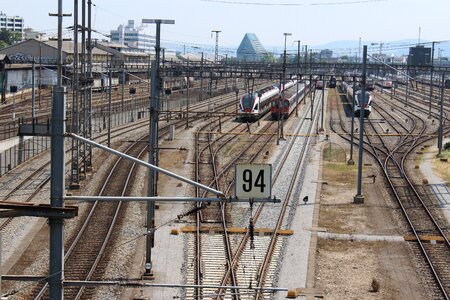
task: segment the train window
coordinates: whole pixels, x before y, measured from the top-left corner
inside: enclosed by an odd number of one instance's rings
[[[242,104],[244,108],[248,108],[253,107],[253,95],[251,94],[246,94],[248,95],[243,96],[242,100]]]
[[[370,94],[369,93],[365,93],[364,102],[362,103],[366,104],[368,103],[370,98]],[[362,95],[360,92],[357,96],[359,104],[361,101]]]

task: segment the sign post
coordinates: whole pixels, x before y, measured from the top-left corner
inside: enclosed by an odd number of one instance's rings
[[[257,199],[269,201],[274,201],[271,198],[271,192],[272,166],[269,164],[237,164],[235,167],[235,195],[238,200],[257,200]]]

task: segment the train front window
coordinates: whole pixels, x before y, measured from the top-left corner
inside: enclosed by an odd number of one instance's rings
[[[363,104],[368,104],[370,98],[370,94],[369,93],[365,93],[364,101]],[[357,95],[358,99],[358,103],[361,103],[362,94],[359,94]]]
[[[253,94],[246,94],[248,95],[244,95],[242,101],[243,108],[253,108],[254,101],[252,100],[254,99]]]

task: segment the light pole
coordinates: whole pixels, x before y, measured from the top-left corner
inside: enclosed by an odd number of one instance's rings
[[[432,43],[431,56],[431,62],[430,81],[430,86],[429,107],[429,111],[428,118],[431,119],[431,109],[432,105],[433,89],[433,80],[434,62],[434,51],[435,43],[437,43],[433,41]]]
[[[150,140],[149,141],[149,163],[156,166],[158,165],[158,121],[159,99],[161,87],[160,86],[159,74],[160,54],[161,50],[160,43],[160,30],[161,24],[175,24],[175,20],[149,19],[142,19],[142,24],[156,24],[156,34],[155,57],[155,61],[152,62],[151,73],[151,89],[149,123]],[[147,221],[146,228],[147,232],[146,239],[146,256],[144,277],[149,278],[153,278],[151,255],[151,249],[154,245],[154,231],[155,227],[154,223],[155,207],[154,201],[147,201]],[[148,186],[148,196],[153,197],[157,195],[157,175],[155,171],[151,170],[149,171]]]
[[[359,139],[358,174],[357,189],[357,193],[354,197],[354,204],[360,204],[364,203],[364,197],[362,194],[362,174],[363,154],[364,140],[363,142],[364,121],[364,117],[365,113],[364,112],[362,103],[366,102],[365,101],[366,93],[366,79],[367,57],[367,47],[368,46],[364,45],[363,50],[363,59],[362,82],[362,86],[360,95],[361,97],[359,102],[360,104],[360,116],[359,135]]]
[[[299,40],[295,40],[297,41],[293,41],[298,43],[297,60],[297,77],[299,77],[300,58],[300,45],[301,41]],[[297,78],[296,91],[296,117],[298,117],[298,113],[299,97],[298,93],[299,85],[299,78]]]
[[[350,150],[350,157],[347,163],[349,165],[354,165],[353,154],[353,147],[354,131],[354,127],[355,107],[355,98],[356,82],[356,78],[357,77],[353,76],[352,96],[353,99],[352,104],[352,110],[351,127],[351,131]]]
[[[215,47],[215,60],[214,60],[216,64],[218,61],[218,49],[219,37],[219,33],[222,31],[218,30],[213,30],[212,29],[211,34],[214,33],[216,34]]]
[[[189,127],[189,103],[190,97],[189,97],[190,92],[189,87],[190,89],[190,77],[189,79],[190,74],[188,70],[187,74],[186,87],[187,87],[186,104],[186,127],[184,128],[188,129]],[[189,71],[189,58],[188,56],[187,63],[187,68]]]
[[[439,119],[438,138],[438,156],[441,156],[441,154],[443,146],[443,109],[444,95],[445,77],[445,73],[442,73],[442,78],[440,88],[440,110]]]
[[[289,33],[283,33],[284,37],[284,43],[283,64],[283,72],[282,79],[280,83],[281,95],[281,113],[279,107],[278,110],[278,118],[279,130],[280,134],[279,135],[279,139],[284,140],[283,127],[283,123],[284,103],[284,97],[285,91],[283,82],[284,82],[286,75],[286,48],[287,36],[291,36],[293,34]],[[278,142],[277,144],[279,144],[279,140]]]

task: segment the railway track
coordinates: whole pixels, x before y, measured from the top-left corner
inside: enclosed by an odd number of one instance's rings
[[[415,237],[419,249],[428,269],[423,276],[434,279],[426,281],[433,286],[433,297],[449,299],[450,280],[448,266],[448,257],[450,257],[450,248],[448,240],[448,230],[444,229],[436,220],[431,211],[413,183],[407,172],[405,163],[412,151],[429,140],[426,123],[417,113],[409,111],[390,102],[390,106],[395,106],[398,113],[402,114],[405,118],[411,120],[407,127],[398,121],[398,116],[393,115],[379,105],[372,106],[398,135],[393,142],[391,137],[385,135],[385,131],[380,132],[380,128],[369,119],[374,117],[371,115],[367,122],[370,127],[366,129],[365,140],[365,148],[375,159],[382,169],[390,188],[402,211],[411,234]],[[348,129],[342,119],[343,114],[339,112],[339,122],[340,130],[348,133]],[[426,236],[431,236],[440,242],[432,243],[424,241]],[[331,117],[330,124],[333,131],[337,132],[336,125]],[[397,120],[394,125],[391,120]]]
[[[190,248],[197,249],[197,256],[194,251],[189,252],[188,260],[197,258],[197,264],[190,267],[187,273],[198,279],[192,281],[188,275],[188,283],[211,284],[222,286],[231,285],[231,288],[214,288],[191,290],[186,291],[186,299],[196,299],[201,296],[205,299],[255,299],[255,291],[263,291],[271,288],[275,276],[275,272],[282,243],[277,234],[278,229],[271,229],[272,236],[261,236],[254,234],[253,230],[263,209],[264,205],[259,205],[248,229],[242,239],[234,235],[230,238],[220,234],[213,234],[205,235],[197,230],[197,238],[190,237],[189,242]],[[251,162],[258,158],[263,151],[265,145],[274,138],[276,131],[268,129],[275,123],[271,122],[267,127],[260,130],[266,134],[263,142],[259,141],[256,137],[253,142],[258,142],[258,150],[247,162]],[[285,156],[276,173],[273,180],[275,182],[291,150],[287,150]],[[221,231],[227,232],[226,224],[234,224],[236,217],[226,222],[222,222]],[[235,281],[241,286],[248,286],[248,290],[237,290],[233,288]],[[278,209],[274,214],[279,214],[279,220],[283,220],[287,205],[278,213]],[[265,299],[271,294],[266,292],[258,295],[259,299]],[[291,181],[292,186],[295,182],[296,176],[294,174]],[[225,250],[228,243],[232,251]],[[239,155],[246,153],[247,149],[243,149]],[[300,161],[299,166],[303,160],[296,157],[296,162]],[[292,149],[293,142],[290,142],[288,148]],[[305,154],[305,150],[299,152],[301,156]],[[310,122],[310,131],[314,122]],[[303,148],[307,148],[308,141]],[[226,172],[224,166],[222,173]],[[305,122],[305,118],[303,118],[301,122]],[[228,252],[233,253],[231,257]],[[298,128],[302,128],[301,123]],[[234,165],[234,160],[230,165]],[[287,200],[290,195],[286,195]],[[272,259],[265,258],[272,257]]]
[[[167,126],[160,127],[159,135],[162,137],[169,133],[169,125],[174,125],[177,127],[183,127],[185,123],[184,119],[179,119],[166,124]],[[7,198],[11,197],[24,186],[28,184],[31,179],[32,181],[38,172],[34,172],[26,179],[20,183],[16,187],[12,189]],[[123,134],[124,131],[132,131],[136,130],[136,126],[144,126],[149,122],[144,121],[139,124],[135,124],[131,125],[126,128],[122,128],[120,132],[117,132],[117,135]],[[222,109],[226,109],[227,106],[232,106],[227,99],[217,98],[216,100],[218,104],[217,107],[220,107]],[[191,117],[191,122],[202,120],[204,116],[197,114]],[[203,107],[207,107],[208,103],[200,103],[194,106],[198,111]],[[67,271],[66,278],[70,278],[72,272],[68,266],[65,271]],[[43,186],[50,179],[47,177],[42,183]],[[70,292],[73,293],[67,297],[70,299],[76,299],[71,297],[75,292]],[[88,244],[84,248],[88,249],[90,247]],[[41,171],[45,169],[45,164],[41,169]],[[33,199],[30,196],[27,201]],[[82,252],[89,252],[84,250],[79,250]],[[73,273],[75,274],[79,272],[76,270]],[[88,258],[93,255],[88,254]],[[117,179],[117,181],[122,181],[121,179]],[[207,111],[203,114],[207,115]],[[7,227],[7,223],[3,225]],[[93,274],[94,271],[89,271]],[[144,145],[146,143],[139,143]],[[88,253],[95,253],[95,251]]]
[[[91,206],[86,218],[81,226],[73,240],[67,242],[68,246],[64,259],[65,277],[68,280],[91,280],[95,273],[97,267],[105,252],[111,236],[120,215],[122,207],[122,202],[94,202]],[[125,196],[129,187],[129,183],[135,167],[135,163],[119,157],[112,168],[106,180],[100,190],[99,196]],[[64,290],[64,298],[71,299],[92,298],[92,289],[86,289],[83,287],[66,287]],[[144,155],[147,145],[143,143],[136,142],[129,147],[125,152],[129,155],[139,158]],[[47,283],[38,293],[35,299],[44,299],[48,298],[47,291]]]

